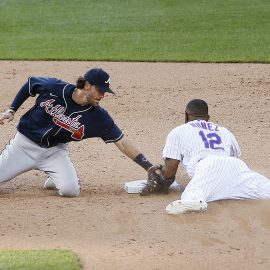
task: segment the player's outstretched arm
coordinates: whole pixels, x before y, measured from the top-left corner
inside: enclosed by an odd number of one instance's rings
[[[31,95],[33,96],[37,93],[33,92],[33,89],[29,89],[30,81],[31,76],[25,84],[24,84],[16,95],[11,105],[7,111],[3,113],[0,113],[0,124],[3,125],[5,120],[8,122],[12,121],[14,119],[14,115],[15,113],[18,109],[30,96]],[[34,83],[32,88],[36,85]]]
[[[135,162],[142,167],[147,171],[154,165],[146,159],[146,157],[132,144],[124,135],[119,141],[115,142],[115,144],[122,153],[123,153]]]
[[[15,118],[14,117],[15,112],[11,109],[6,110],[4,113],[0,113],[0,124],[3,125],[4,123],[4,121],[10,122],[11,121]]]

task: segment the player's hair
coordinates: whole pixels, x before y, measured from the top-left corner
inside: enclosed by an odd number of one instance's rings
[[[81,75],[76,81],[76,87],[79,89],[83,89],[86,81]]]
[[[207,116],[208,114],[208,107],[207,103],[203,100],[199,99],[193,99],[187,104],[186,108],[186,112],[191,115],[198,116]]]

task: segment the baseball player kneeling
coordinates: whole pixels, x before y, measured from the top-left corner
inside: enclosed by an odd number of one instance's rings
[[[173,129],[167,137],[166,143],[163,150],[164,166],[158,165],[152,167],[149,171],[147,184],[142,190],[141,195],[147,195],[153,193],[166,193],[169,187],[174,181],[180,161],[186,170],[191,179],[181,196],[181,200],[177,200],[169,204],[166,209],[168,214],[177,214],[192,211],[203,211],[207,209],[207,203],[212,201],[228,199],[270,199],[270,180],[264,176],[249,169],[245,163],[240,159],[240,149],[236,139],[232,133],[227,129],[209,121],[208,106],[205,101],[198,99],[194,99],[187,104],[185,114],[185,124],[179,126]]]
[[[88,138],[99,137],[106,143],[114,143],[123,153],[145,169],[148,170],[152,165],[144,156],[124,135],[115,123],[107,111],[99,106],[99,102],[103,99],[106,92],[114,94],[110,87],[110,78],[107,72],[99,68],[88,70],[83,77],[79,77],[75,85],[63,81],[55,78],[47,77],[30,77],[26,83],[22,86],[8,110],[0,115],[0,124],[3,125],[5,121],[9,122],[13,120],[15,113],[24,102],[30,97],[37,96],[34,106],[22,116],[17,127],[18,131],[15,136],[6,147],[0,155],[0,183],[7,181],[24,172],[34,169],[45,171],[50,179],[45,183],[45,188],[57,188],[61,196],[78,196],[80,192],[80,184],[74,167],[70,159],[68,145],[69,141],[80,141]]]

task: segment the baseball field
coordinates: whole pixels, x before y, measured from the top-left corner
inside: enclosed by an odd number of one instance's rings
[[[97,2],[86,1],[13,1],[0,1],[1,38],[0,43],[0,112],[5,111],[24,82],[32,75],[57,77],[72,83],[89,68],[101,67],[110,74],[112,81],[111,87],[117,95],[107,95],[101,103],[129,139],[154,163],[162,163],[162,150],[169,130],[184,122],[185,103],[194,98],[200,98],[208,101],[211,119],[230,129],[235,135],[241,147],[243,160],[253,169],[270,178],[269,158],[270,148],[269,136],[270,128],[270,67],[269,63],[270,25],[270,3],[264,0],[232,1],[128,1],[124,3],[118,0]],[[270,201],[222,201],[210,203],[207,212],[172,216],[165,214],[165,208],[168,203],[179,198],[180,194],[173,190],[167,195],[153,195],[146,197],[126,193],[123,185],[128,181],[147,178],[145,171],[118,151],[114,144],[106,144],[100,139],[91,139],[70,144],[70,154],[81,182],[81,196],[74,198],[65,198],[58,196],[56,191],[42,189],[47,175],[38,171],[29,171],[0,186],[0,269],[81,269],[85,270],[122,269],[170,270],[183,269],[270,269],[270,257],[268,253],[270,247]],[[35,102],[35,98],[29,98],[16,113],[15,120],[0,127],[0,151],[16,133],[16,126],[20,118]],[[188,182],[188,176],[180,168],[175,179],[185,186]]]

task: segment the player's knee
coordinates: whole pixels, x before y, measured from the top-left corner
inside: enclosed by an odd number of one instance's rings
[[[73,184],[75,185],[67,185],[63,186],[59,189],[59,193],[61,196],[68,197],[74,197],[79,196],[80,192],[80,186],[77,184]]]

